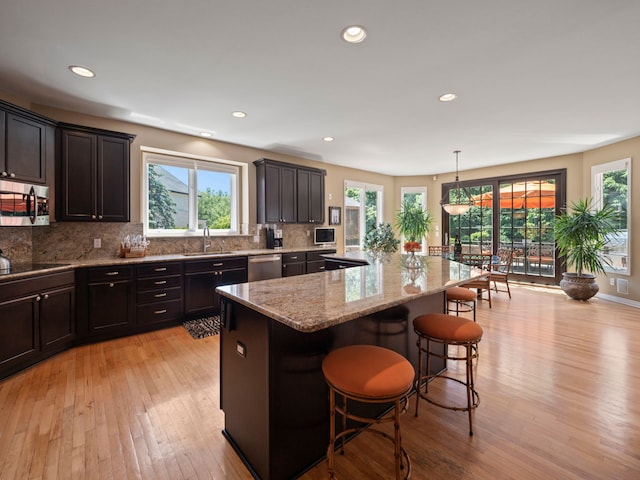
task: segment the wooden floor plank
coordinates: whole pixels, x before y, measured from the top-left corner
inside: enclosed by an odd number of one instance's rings
[[[409,411],[401,417],[402,438],[413,462],[412,479],[541,479],[640,479],[640,352],[640,310],[596,298],[588,302],[569,301],[559,289],[513,286],[511,300],[503,293],[493,294],[491,310],[485,300],[478,303],[478,321],[484,330],[476,368],[476,384],[482,400],[474,416],[474,436],[469,438],[465,413],[443,410],[423,402],[417,418],[412,415],[415,398],[410,399]],[[193,340],[181,326],[155,332],[74,348],[0,382],[0,479],[28,478],[169,479],[218,479],[247,480],[253,478],[221,434],[225,417],[219,409],[219,337]],[[337,478],[390,478],[392,461],[388,442],[376,436],[362,435],[347,445],[346,455],[337,457]],[[324,461],[302,476],[306,480],[326,479],[327,470]],[[459,391],[449,386],[433,386],[433,393],[449,399],[459,398]],[[463,373],[456,364],[449,371]]]

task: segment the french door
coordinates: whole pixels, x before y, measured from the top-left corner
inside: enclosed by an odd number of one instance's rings
[[[555,218],[565,203],[566,170],[560,170],[526,175],[469,181],[464,184],[471,194],[475,204],[466,214],[454,216],[444,213],[443,224],[448,227],[448,237],[451,244],[458,235],[463,246],[463,252],[476,253],[496,253],[499,248],[508,248],[514,251],[511,274],[523,280],[537,283],[554,284],[559,283],[563,269],[558,260],[553,232]]]

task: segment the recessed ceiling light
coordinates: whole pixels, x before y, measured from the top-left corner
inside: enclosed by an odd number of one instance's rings
[[[448,93],[441,95],[439,98],[439,100],[443,102],[447,102],[455,100],[457,97],[458,96],[454,93]]]
[[[233,113],[232,111],[232,116],[236,117],[237,118],[244,118],[248,115],[244,112],[240,111],[234,111]]]
[[[201,131],[200,136],[210,138],[208,137],[212,137],[214,135],[210,132],[202,132]]]
[[[72,65],[68,67],[74,74],[87,78],[92,78],[96,76],[94,72],[91,70],[85,67],[74,65]]]
[[[342,33],[342,37],[346,42],[351,43],[359,43],[363,41],[366,37],[366,33],[365,29],[361,26],[357,25],[352,25],[343,29]]]
[[[324,138],[323,136],[323,141],[327,142],[331,142],[334,141],[334,137],[330,136],[325,136]]]

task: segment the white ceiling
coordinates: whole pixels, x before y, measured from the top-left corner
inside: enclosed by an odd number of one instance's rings
[[[216,139],[392,175],[436,174],[455,170],[454,149],[460,149],[460,170],[583,151],[640,134],[640,0],[632,0],[206,0],[0,0],[0,89],[45,105],[198,135],[201,130],[213,131]],[[363,24],[369,33],[364,43],[352,45],[341,40],[340,31],[349,24]],[[88,66],[98,74],[94,79],[84,79],[69,73],[69,64]],[[459,99],[449,103],[438,102],[440,93],[455,92]],[[248,112],[244,120],[230,116],[235,109]],[[333,143],[322,142],[324,136],[336,137]]]

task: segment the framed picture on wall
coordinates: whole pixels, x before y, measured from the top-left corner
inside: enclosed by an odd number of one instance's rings
[[[329,225],[340,225],[341,223],[341,207],[335,206],[329,206]]]

